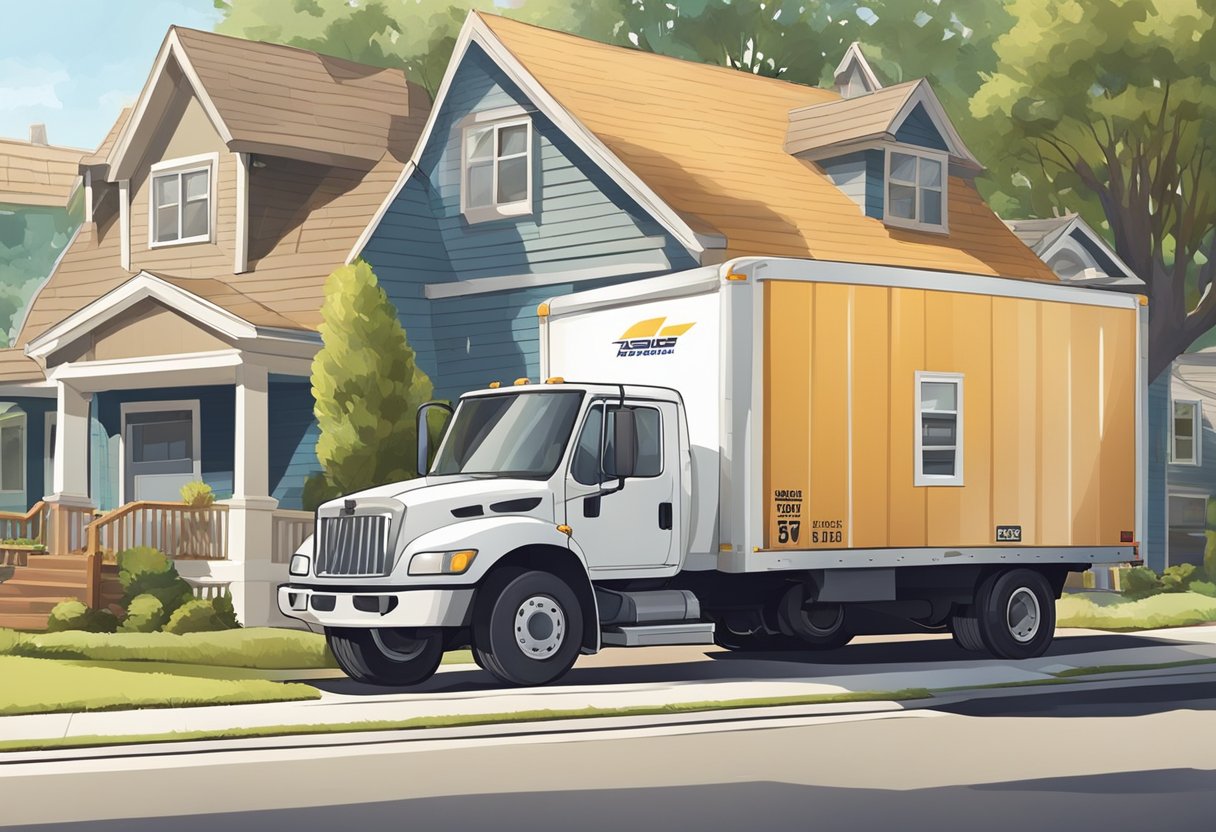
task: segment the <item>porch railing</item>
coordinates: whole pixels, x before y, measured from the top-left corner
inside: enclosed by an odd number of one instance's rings
[[[138,501],[123,506],[93,521],[87,528],[87,551],[112,557],[116,553],[135,546],[150,546],[174,558],[224,560],[228,559],[228,506],[220,504],[197,508],[181,503],[146,501]]]
[[[11,540],[24,539],[45,543],[45,533],[47,506],[43,501],[39,501],[25,513],[11,512],[0,512],[0,540]]]
[[[309,512],[290,510],[276,510],[273,516],[271,562],[278,564],[288,564],[292,556],[307,537],[314,532],[314,514]]]

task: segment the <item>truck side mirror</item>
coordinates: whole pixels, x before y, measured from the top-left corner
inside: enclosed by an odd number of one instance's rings
[[[419,476],[425,476],[429,469],[431,460],[430,437],[430,424],[428,418],[428,411],[433,408],[445,411],[449,420],[454,411],[451,405],[442,401],[429,401],[419,406],[417,413],[417,430],[416,437],[417,459],[417,471]],[[448,425],[444,424],[443,429],[437,432],[437,445],[441,441]]]
[[[609,410],[612,417],[612,453],[610,457],[606,456],[604,462],[604,473],[611,477],[618,478],[622,480],[633,476],[637,467],[638,453],[638,444],[635,411],[622,407]]]

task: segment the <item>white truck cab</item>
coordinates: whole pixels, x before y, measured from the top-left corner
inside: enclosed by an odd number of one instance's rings
[[[365,681],[407,685],[430,676],[444,649],[459,640],[472,641],[481,663],[508,682],[538,684],[565,673],[579,653],[599,650],[603,620],[591,582],[670,578],[681,570],[686,552],[690,499],[688,427],[678,391],[655,387],[568,383],[550,378],[546,383],[499,386],[462,395],[426,477],[345,496],[318,509],[316,534],[291,561],[292,583],[279,588],[279,606],[287,615],[324,627],[337,659],[350,674]],[[600,591],[632,615],[616,616],[627,627],[655,619],[669,622],[659,633],[613,630],[605,636],[621,643],[649,636],[667,643],[710,642],[713,625],[700,623],[694,595],[677,590],[626,595]],[[637,605],[652,608],[638,622]],[[489,594],[500,596],[493,604],[479,602]]]

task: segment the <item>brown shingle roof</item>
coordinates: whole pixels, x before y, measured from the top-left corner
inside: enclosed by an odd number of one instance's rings
[[[87,152],[77,149],[35,144],[16,140],[0,139],[0,203],[34,206],[61,207],[66,205],[78,181],[78,168],[80,160]]]
[[[372,67],[292,47],[249,40],[173,26],[168,38],[176,38],[230,136],[229,149],[319,161],[314,154],[371,164],[379,160],[387,147],[403,161],[412,151],[417,132],[409,128],[420,103],[425,116],[427,96],[422,88],[407,81],[401,70]]]
[[[258,327],[268,327],[284,329],[298,329],[299,325],[258,301],[254,300],[231,283],[211,278],[181,278],[157,274],[158,278],[217,306]]]
[[[107,163],[107,159],[128,119],[132,111],[133,107],[127,107],[122,109],[118,117],[101,143],[93,153],[87,155],[81,160],[80,165],[87,166],[103,165]]]
[[[726,256],[788,256],[1055,281],[1052,272],[1005,227],[965,178],[949,177],[949,235],[900,230],[863,215],[815,164],[785,152],[790,110],[839,99],[831,92],[736,71],[603,44],[489,15],[478,16],[534,79],[668,205],[683,217],[696,216],[727,237]]]
[[[38,364],[32,359],[27,357],[21,348],[0,348],[0,383],[15,383],[45,380],[45,376]]]
[[[872,93],[851,98],[844,98],[790,110],[786,147],[787,152],[797,154],[845,142],[881,137],[889,132],[894,120],[923,81],[912,81],[882,89]]]

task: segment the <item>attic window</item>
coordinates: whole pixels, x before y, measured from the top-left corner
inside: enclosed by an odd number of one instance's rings
[[[201,242],[209,242],[211,238],[213,177],[216,158],[213,153],[205,156],[163,161],[153,165],[149,191],[149,247]]]
[[[947,230],[947,191],[945,185],[947,158],[945,154],[889,148],[886,153],[886,192],[884,220],[888,225],[931,231],[943,232]]]
[[[462,184],[461,191],[462,211],[469,222],[477,222],[528,215],[532,212],[531,188],[532,148],[531,121],[527,118],[515,118],[491,123],[472,124],[464,128],[462,140]]]

